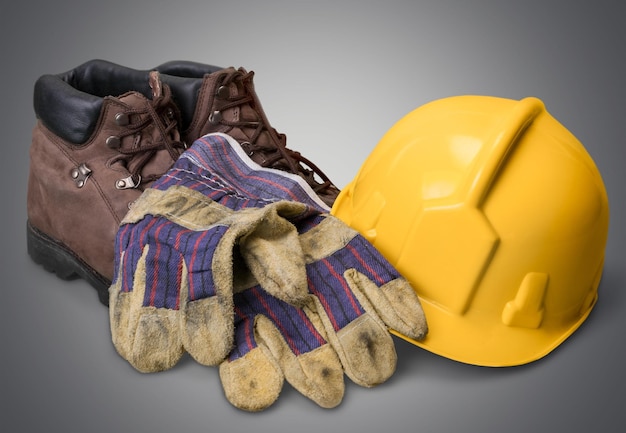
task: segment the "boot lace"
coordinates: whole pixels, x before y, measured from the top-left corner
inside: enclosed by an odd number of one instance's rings
[[[135,115],[141,121],[133,123],[129,122],[126,128],[122,129],[118,135],[107,140],[107,145],[112,138],[112,147],[117,146],[118,154],[110,160],[110,164],[122,163],[129,172],[129,176],[118,180],[115,186],[119,189],[138,188],[142,189],[146,185],[161,177],[169,167],[162,172],[142,176],[142,172],[147,163],[161,150],[166,150],[173,162],[177,160],[180,155],[187,147],[185,143],[181,141],[180,134],[177,127],[180,121],[180,114],[172,99],[171,91],[167,85],[163,85],[153,99],[141,107],[128,110],[117,115],[129,117]],[[128,136],[135,136],[132,146],[120,146],[122,139]],[[149,131],[151,127],[156,130],[157,134],[153,134],[148,139],[142,138],[142,132]],[[122,119],[120,123],[126,123]]]
[[[214,111],[209,120],[213,123],[219,123],[228,127],[226,132],[234,128],[246,128],[254,130],[249,139],[240,143],[251,157],[256,153],[261,153],[264,157],[261,166],[268,168],[273,168],[297,174],[304,178],[317,194],[337,189],[322,170],[298,152],[286,147],[286,135],[279,132],[271,126],[262,109],[252,83],[254,71],[247,72],[242,68],[225,73],[220,86],[227,86],[234,82],[238,82],[243,90],[235,96],[227,95],[220,95],[222,100],[227,101],[219,107],[219,111]],[[236,121],[230,121],[222,117],[220,112],[232,108],[245,105],[246,103],[253,109],[257,116],[256,120],[243,119]],[[265,142],[259,139],[264,132],[270,139]]]

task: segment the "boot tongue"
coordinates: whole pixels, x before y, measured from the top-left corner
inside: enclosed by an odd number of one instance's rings
[[[212,89],[215,99],[211,116],[217,116],[217,121],[209,119],[212,123],[225,125],[229,128],[224,131],[238,141],[252,160],[263,167],[277,169],[299,175],[303,178],[312,186],[330,207],[338,194],[338,190],[317,167],[297,152],[292,151],[286,147],[286,138],[270,125],[255,91],[253,81],[253,72],[248,72],[242,68],[236,69],[231,67],[215,73],[217,88]]]
[[[232,136],[241,143],[251,143],[255,150],[253,158],[259,165],[265,166],[265,157],[277,152],[279,143],[274,143],[268,131],[271,127],[263,117],[265,116],[262,108],[256,97],[251,77],[246,83],[241,79],[236,79],[230,82],[228,86],[228,96],[231,98],[244,98],[249,97],[250,100],[222,112],[223,119],[234,124],[241,123],[228,132]],[[247,73],[242,67],[237,70],[233,68],[229,68],[224,71],[230,74],[239,74],[242,76]],[[260,134],[253,142],[252,137],[255,135],[257,127],[262,125],[262,130]],[[217,90],[218,95],[226,90],[220,89]],[[286,163],[285,168],[289,168]]]
[[[162,96],[163,94],[162,86],[162,82],[158,71],[150,71],[149,76],[149,85],[152,91],[152,100],[156,100]]]
[[[163,87],[164,85],[161,80],[160,75],[157,71],[150,71],[148,78],[148,84],[150,91],[148,94],[145,90],[140,91],[138,90],[133,90],[119,96],[118,99],[130,108],[142,111],[146,111],[146,107],[151,104],[153,105],[159,98],[163,96]]]
[[[128,168],[132,173],[139,169],[139,173],[143,181],[144,187],[150,184],[153,179],[160,176],[166,172],[174,162],[170,153],[165,147],[154,148],[165,141],[176,141],[180,138],[177,130],[171,131],[169,137],[163,137],[161,131],[166,129],[168,124],[176,120],[174,103],[168,103],[164,100],[165,94],[164,84],[161,80],[160,74],[156,71],[150,71],[148,81],[151,92],[151,99],[138,92],[130,92],[120,97],[121,101],[141,112],[140,116],[145,123],[145,127],[138,131],[127,144],[138,150],[142,148],[146,148],[146,153],[139,152],[127,162]],[[161,123],[160,128],[155,122]]]

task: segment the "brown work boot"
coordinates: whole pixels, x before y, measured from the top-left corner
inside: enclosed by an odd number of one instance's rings
[[[186,77],[170,85],[179,107],[196,105],[192,115],[186,122],[184,116],[181,130],[185,141],[189,144],[207,133],[218,132],[227,133],[237,140],[252,159],[261,166],[277,169],[300,175],[330,208],[340,191],[319,168],[299,153],[286,147],[286,136],[276,131],[269,123],[254,88],[252,71],[248,72],[244,69],[227,68],[215,71],[215,67],[192,62],[180,62],[172,61],[156,67],[162,74],[166,82],[175,77]],[[194,76],[197,90],[188,92],[194,85]],[[191,113],[188,107],[184,112]],[[184,87],[178,83],[186,83]]]
[[[82,277],[96,288],[101,302],[108,305],[108,291],[113,275],[115,237],[121,220],[143,189],[167,171],[184,149],[177,128],[180,113],[172,100],[170,88],[162,83],[157,72],[138,71],[101,61],[91,61],[63,74],[41,76],[35,84],[34,105],[38,120],[33,132],[31,148],[27,203],[27,231],[28,251],[33,260],[64,279]]]

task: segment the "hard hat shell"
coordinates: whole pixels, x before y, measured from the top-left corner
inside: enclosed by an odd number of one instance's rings
[[[331,212],[365,236],[410,282],[420,297],[429,325],[429,333],[423,341],[415,341],[394,331],[399,336],[427,350],[457,361],[484,366],[508,366],[524,364],[545,356],[567,338],[587,317],[596,301],[602,270],[609,220],[608,199],[601,175],[583,145],[561,124],[547,112],[541,100],[528,97],[520,101],[494,97],[466,95],[436,100],[414,110],[397,122],[382,138],[352,181],[340,194]]]

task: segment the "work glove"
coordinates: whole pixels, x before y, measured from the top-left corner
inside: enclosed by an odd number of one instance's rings
[[[344,373],[357,384],[368,387],[382,383],[394,373],[396,364],[396,353],[389,327],[419,341],[427,332],[426,320],[419,301],[412,287],[366,239],[338,219],[326,213],[330,210],[298,176],[258,166],[242,152],[237,142],[224,134],[211,134],[200,139],[184,154],[171,172],[160,181],[164,185],[187,178],[184,184],[214,198],[216,189],[212,184],[197,179],[222,179],[224,186],[240,191],[229,195],[249,197],[248,201],[234,200],[220,202],[235,209],[250,206],[261,206],[285,200],[295,200],[306,205],[310,211],[286,216],[298,229],[299,241],[305,257],[308,294],[305,302],[299,305],[278,299],[243,265],[238,265],[234,280],[235,300],[235,346],[228,359],[220,365],[220,376],[227,399],[238,408],[254,411],[266,408],[278,398],[285,379],[304,395],[323,407],[333,407],[341,402],[344,392]],[[290,265],[286,262],[275,262],[274,266]],[[235,255],[234,263],[246,261]]]
[[[329,408],[340,404],[344,394],[344,373],[359,386],[372,387],[385,381],[394,373],[397,359],[393,340],[388,330],[393,329],[420,341],[427,332],[426,318],[414,290],[365,238],[333,216],[320,215],[298,223],[301,244],[305,255],[309,295],[307,302],[300,308],[269,295],[260,284],[256,284],[250,272],[246,282],[240,273],[235,290],[235,347],[228,359],[220,365],[220,377],[227,399],[236,407],[251,411],[263,410],[272,404],[279,396],[285,379],[302,394],[323,407]]]
[[[208,198],[201,193],[180,185],[169,185],[165,190],[147,189],[133,205],[122,222],[116,240],[115,278],[109,291],[110,321],[113,342],[119,354],[141,372],[154,372],[168,369],[176,364],[185,351],[203,365],[216,365],[224,359],[233,347],[233,276],[241,266],[263,283],[264,289],[287,302],[297,305],[308,292],[302,252],[295,227],[282,217],[296,218],[307,210],[304,204],[293,202],[278,202],[234,211]],[[238,263],[233,263],[233,253],[242,258]],[[222,200],[232,200],[228,193],[222,193]]]

